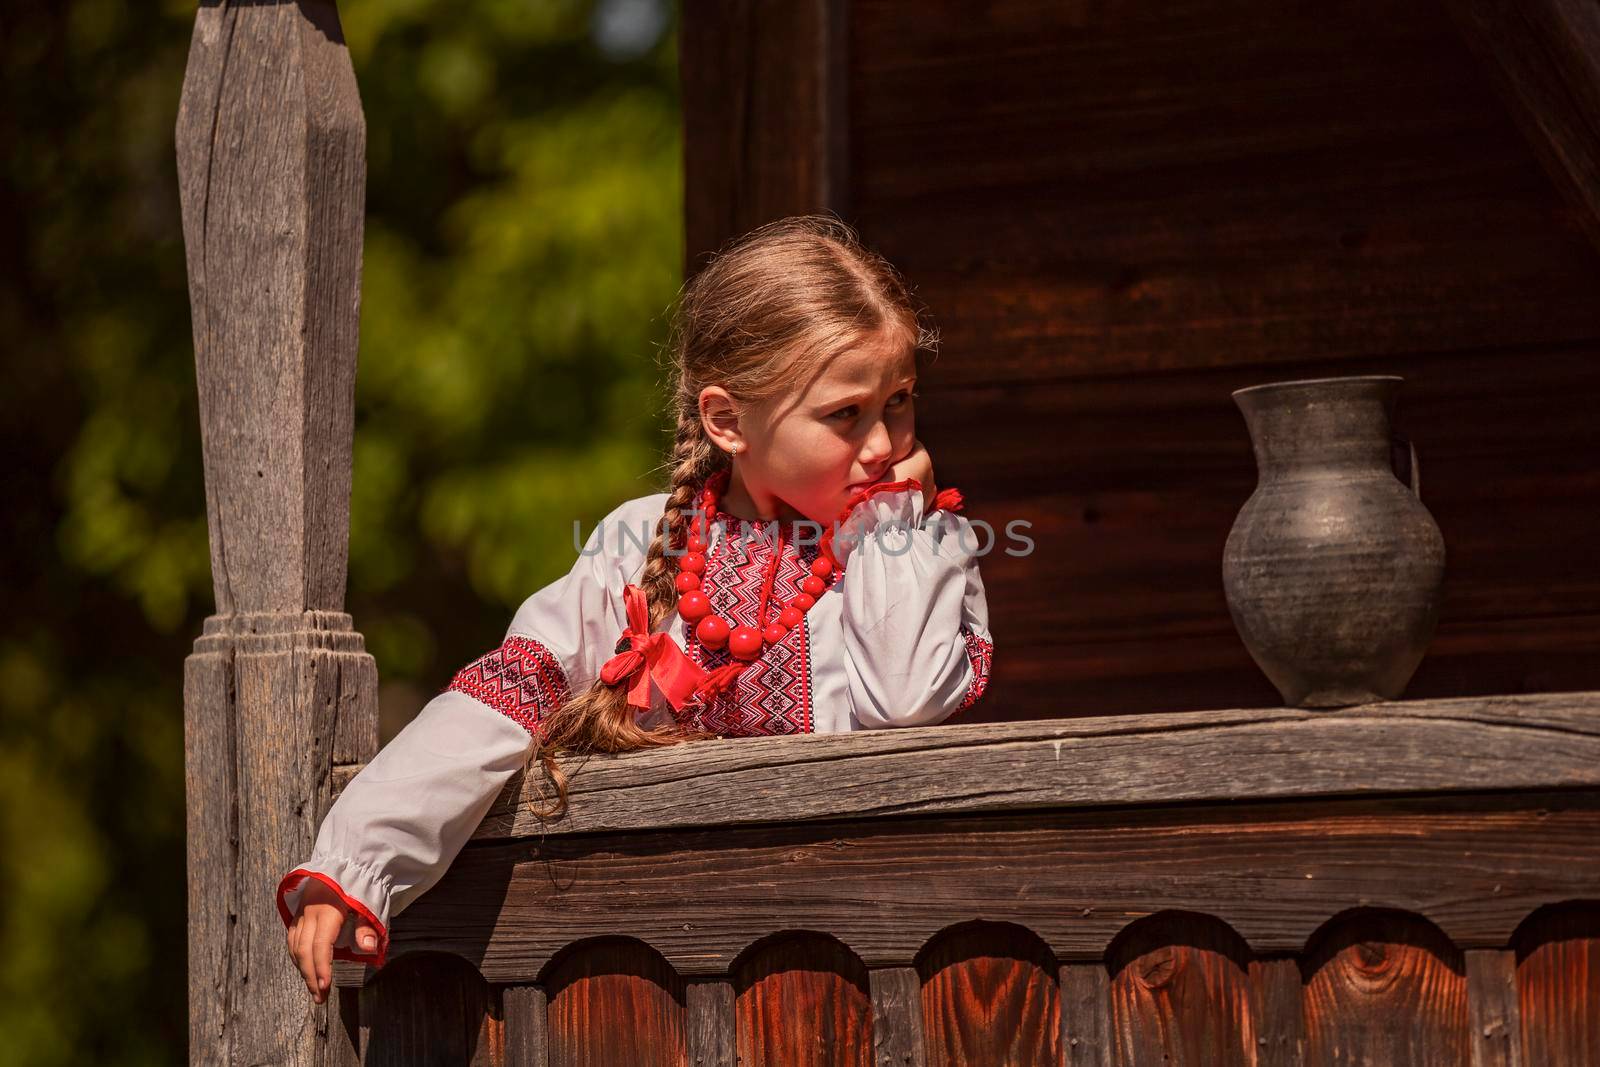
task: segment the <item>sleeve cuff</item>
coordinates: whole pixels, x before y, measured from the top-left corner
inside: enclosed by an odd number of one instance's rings
[[[987,687],[992,667],[993,647],[992,637],[978,631],[968,623],[962,623],[961,633],[966,645],[966,652],[971,671],[970,681],[965,696],[955,711],[959,712],[970,708],[980,700]]]
[[[888,525],[907,530],[921,526],[923,519],[924,500],[922,485],[918,479],[908,478],[900,481],[878,483],[860,491],[851,497],[830,530],[824,533],[823,551],[838,569],[843,570],[847,565],[849,557],[861,543]]]
[[[302,900],[312,878],[334,890],[349,910],[333,946],[333,958],[368,964],[380,969],[386,963],[389,944],[387,922],[389,887],[387,880],[351,860],[314,856],[307,865],[291,871],[280,881],[276,895],[278,912],[287,929],[301,910]],[[378,938],[376,951],[359,950],[354,939],[357,919],[362,919],[374,927]],[[367,901],[381,902],[375,911]],[[333,872],[311,869],[312,865]]]

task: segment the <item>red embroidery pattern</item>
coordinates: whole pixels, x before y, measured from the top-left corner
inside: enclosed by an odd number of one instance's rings
[[[556,657],[545,645],[529,637],[513,635],[497,648],[462,668],[445,689],[462,692],[506,715],[533,734],[544,712],[555,708],[568,699],[568,683]]]
[[[965,641],[968,660],[973,672],[966,695],[956,710],[961,711],[974,705],[981,697],[987,686],[992,662],[992,641],[985,639],[974,632],[964,623],[961,627],[961,633]]]
[[[717,694],[709,704],[700,699],[684,706],[680,713],[681,722],[725,736],[754,736],[814,732],[809,654],[809,619],[805,619],[776,644],[766,646],[760,658],[740,673],[733,686]],[[759,524],[718,510],[711,519],[722,527],[708,555],[701,585],[716,612],[736,625],[755,625],[764,573],[778,547],[776,529],[771,523]],[[819,552],[818,545],[797,546],[792,538],[785,543],[768,608],[769,622],[783,602],[799,591],[799,586]],[[685,621],[681,625],[680,641],[692,660],[708,672],[733,661],[728,649],[708,650]]]

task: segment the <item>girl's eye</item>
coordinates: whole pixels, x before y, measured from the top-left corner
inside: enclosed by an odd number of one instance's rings
[[[853,418],[857,412],[857,405],[850,405],[830,413],[829,418]],[[902,406],[910,400],[920,396],[920,392],[912,391],[903,391],[895,396],[892,400],[900,400],[895,406]]]

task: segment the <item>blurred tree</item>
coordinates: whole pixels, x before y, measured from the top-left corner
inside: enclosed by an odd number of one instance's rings
[[[6,194],[0,200],[0,328],[7,344],[7,388],[0,391],[7,514],[0,564],[7,613],[0,625],[0,874],[7,888],[0,911],[0,1063],[172,1064],[186,1058],[185,879],[181,665],[211,603],[190,325],[172,136],[195,5],[190,2],[135,7],[111,0],[21,1],[0,13]],[[483,0],[467,8],[437,0],[350,0],[340,8],[368,119],[369,173],[348,606],[379,660],[387,740],[462,662],[497,643],[519,601],[570,567],[575,520],[586,530],[621,499],[657,490],[666,426],[659,356],[684,254],[674,11],[667,0]]]

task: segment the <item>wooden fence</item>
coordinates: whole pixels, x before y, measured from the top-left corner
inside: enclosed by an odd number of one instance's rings
[[[348,1063],[795,1065],[1512,1065],[1591,1065],[1600,1041],[1600,694],[1557,694],[1485,700],[1396,702],[1334,712],[1255,710],[936,727],[879,733],[732,740],[592,761],[577,774],[572,818],[542,828],[526,812],[535,782],[512,782],[446,877],[396,921],[386,967],[336,964],[342,1024],[329,1037]]]

